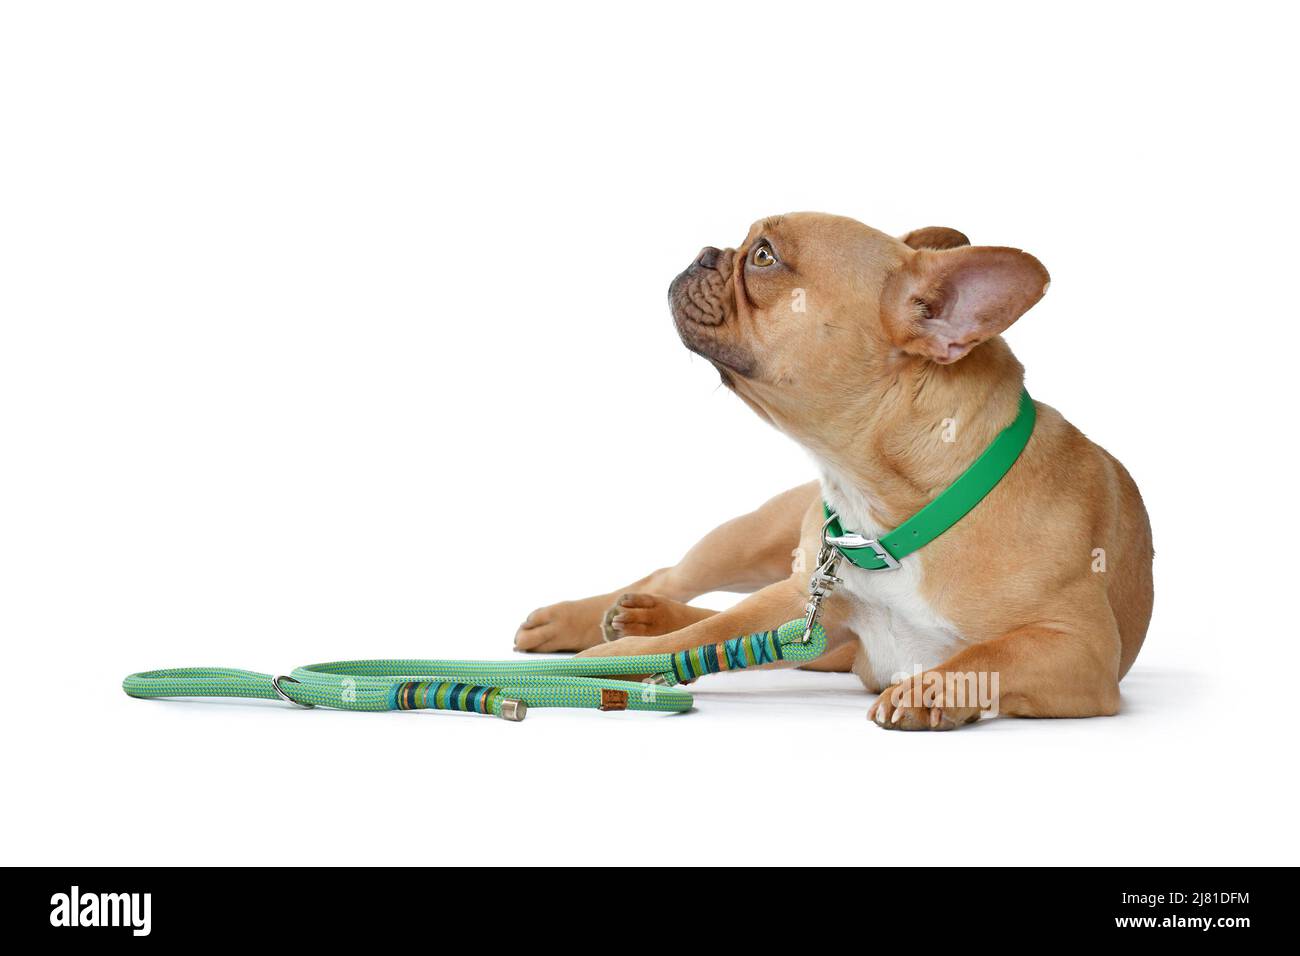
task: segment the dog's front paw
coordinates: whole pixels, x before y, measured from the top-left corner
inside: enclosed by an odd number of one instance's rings
[[[715,612],[649,593],[631,592],[620,596],[617,602],[606,611],[602,620],[602,628],[605,639],[611,642],[621,638],[637,636],[657,636],[679,630],[710,616]]]
[[[518,629],[514,641],[515,651],[548,652],[579,650],[596,644],[601,640],[600,621],[607,600],[603,596],[575,601],[567,601],[539,608],[530,613]]]
[[[969,702],[952,699],[954,695],[946,692],[947,683],[940,672],[926,672],[905,679],[885,689],[869,709],[868,718],[881,728],[893,730],[951,730],[977,721],[982,713],[979,707],[968,706]]]

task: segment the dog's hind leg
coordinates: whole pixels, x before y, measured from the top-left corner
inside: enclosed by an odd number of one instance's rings
[[[551,605],[532,611],[516,633],[515,648],[528,651],[579,651],[603,642],[602,618],[611,607],[630,595],[645,595],[664,600],[662,624],[671,631],[712,614],[708,610],[686,606],[684,602],[710,591],[752,592],[788,577],[798,548],[803,517],[821,493],[815,481],[781,493],[752,512],[725,522],[696,543],[676,565],[656,571],[625,588],[588,598]],[[637,621],[638,626],[650,625],[650,621]]]

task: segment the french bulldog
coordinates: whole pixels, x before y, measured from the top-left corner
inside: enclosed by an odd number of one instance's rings
[[[1050,276],[1036,258],[1015,248],[974,246],[957,230],[933,226],[896,238],[851,219],[814,212],[763,218],[736,248],[706,247],[670,285],[672,319],[684,345],[713,364],[724,384],[754,411],[805,448],[820,468],[820,480],[782,493],[751,514],[732,519],[705,536],[673,567],[659,569],[620,591],[534,610],[516,634],[517,650],[578,650],[587,656],[674,652],[777,626],[803,615],[827,503],[846,528],[874,538],[899,525],[946,489],[1017,415],[1025,374],[1001,334],[1044,295]],[[844,580],[823,605],[829,647],[814,669],[852,670],[877,697],[867,714],[880,728],[944,731],[972,723],[985,713],[1030,717],[1084,717],[1116,714],[1120,683],[1142,646],[1153,604],[1151,528],[1139,491],[1126,469],[1051,407],[1036,401],[1036,421],[1028,443],[1002,480],[954,526],[888,570],[866,570],[844,563],[836,573]],[[719,589],[750,593],[731,609],[717,613],[685,602]]]

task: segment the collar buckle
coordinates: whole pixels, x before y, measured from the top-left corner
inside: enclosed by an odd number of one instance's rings
[[[857,532],[849,532],[842,535],[825,537],[826,543],[835,548],[853,550],[868,548],[884,563],[886,569],[896,569],[901,566],[899,561],[875,538],[867,538]]]

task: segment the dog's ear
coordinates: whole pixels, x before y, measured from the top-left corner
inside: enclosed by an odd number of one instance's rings
[[[978,344],[1002,332],[1041,298],[1050,283],[1049,273],[1036,258],[1020,250],[1011,248],[967,246],[945,251],[920,250],[915,253],[888,279],[882,297],[882,315],[896,344],[905,351],[947,365],[960,359]]]
[[[901,241],[912,248],[919,250],[923,249],[940,250],[956,248],[970,245],[970,240],[960,231],[945,226],[930,226],[914,230],[902,237]]]

